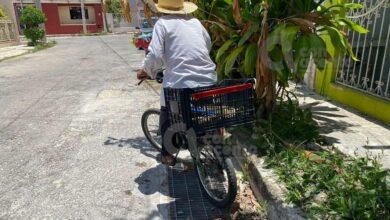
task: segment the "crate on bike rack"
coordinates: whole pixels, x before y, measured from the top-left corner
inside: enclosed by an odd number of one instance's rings
[[[167,107],[169,111],[170,123],[173,125],[178,125],[183,130],[192,128],[197,134],[201,134],[210,131],[225,127],[230,127],[253,122],[255,118],[254,97],[253,82],[243,79],[239,80],[226,80],[214,86],[194,88],[194,89],[185,88],[183,89],[165,88],[164,91]]]

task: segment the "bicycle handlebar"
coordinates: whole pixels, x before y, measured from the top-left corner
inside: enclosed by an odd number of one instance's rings
[[[158,72],[155,79],[154,79],[157,83],[161,84],[163,81],[163,72],[161,71],[162,72]],[[137,86],[141,85],[146,79],[151,79],[149,76],[148,78],[140,80],[137,84]]]
[[[144,79],[140,80],[137,84],[137,86],[141,85],[145,80],[146,79]]]

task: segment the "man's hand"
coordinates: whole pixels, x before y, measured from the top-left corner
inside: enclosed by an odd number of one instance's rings
[[[148,75],[144,70],[140,69],[138,70],[137,71],[137,79],[140,80],[144,80],[148,78]]]

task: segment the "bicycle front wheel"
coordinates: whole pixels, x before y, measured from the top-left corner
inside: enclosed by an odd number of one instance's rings
[[[159,151],[161,151],[162,147],[161,146],[162,140],[159,123],[160,114],[160,110],[158,109],[150,109],[146,111],[145,111],[142,117],[142,118],[141,122],[143,131],[146,137],[153,147]]]
[[[212,203],[218,207],[223,208],[227,207],[231,205],[235,199],[237,194],[237,181],[234,169],[232,162],[229,158],[224,158],[221,152],[219,152],[211,145],[207,145],[200,148],[198,154],[198,158],[195,158],[196,170],[200,183],[201,183],[203,192],[206,196]]]

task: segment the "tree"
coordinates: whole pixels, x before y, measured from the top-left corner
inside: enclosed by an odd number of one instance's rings
[[[329,54],[330,46],[323,40],[327,37],[338,54],[349,54],[353,59],[357,60],[352,51],[352,47],[348,41],[348,37],[345,30],[350,29],[362,33],[369,32],[346,17],[348,11],[361,9],[362,5],[354,3],[345,3],[341,0],[329,1],[324,5],[325,0],[211,0],[196,0],[200,8],[196,14],[202,21],[211,34],[214,44],[214,57],[217,64],[217,70],[219,78],[234,77],[253,77],[257,79],[256,91],[258,103],[264,107],[262,112],[266,115],[272,112],[278,96],[282,94],[286,94],[289,80],[303,78],[311,58],[313,58],[317,68],[323,70],[327,61],[331,61],[333,57]]]
[[[105,3],[105,9],[107,13],[118,14],[122,14],[123,12],[122,13],[121,1],[119,0],[106,0]]]
[[[32,45],[36,45],[39,40],[43,39],[45,35],[45,30],[39,26],[44,23],[45,23],[46,19],[44,13],[40,10],[30,6],[29,6],[24,9],[20,18],[21,25],[22,24],[26,26],[26,28],[24,31],[25,36],[31,41],[30,44]]]

